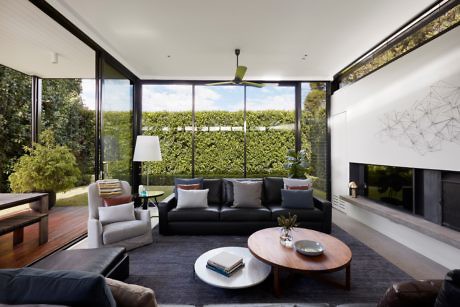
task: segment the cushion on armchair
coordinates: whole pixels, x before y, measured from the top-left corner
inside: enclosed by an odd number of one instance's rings
[[[134,209],[134,203],[133,202],[129,203],[115,206],[103,207],[99,207],[98,210],[99,216],[99,220],[102,225],[119,222],[130,221],[135,220]]]
[[[104,205],[107,206],[112,206],[124,204],[129,203],[132,201],[132,195],[128,194],[127,195],[123,195],[109,198],[104,198]]]
[[[9,304],[44,304],[57,305],[80,306],[97,306],[106,307],[117,306],[110,290],[106,285],[104,277],[98,274],[78,271],[52,271],[29,268],[23,268],[21,269],[14,269],[0,270],[0,303]]]

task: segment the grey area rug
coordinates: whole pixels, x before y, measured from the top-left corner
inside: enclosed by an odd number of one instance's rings
[[[338,238],[348,245],[352,251],[353,255],[351,266],[351,291],[347,291],[317,278],[299,274],[282,274],[283,296],[279,298],[274,296],[272,290],[273,279],[270,275],[266,281],[255,287],[238,290],[227,290],[210,286],[201,281],[194,273],[194,262],[203,253],[214,248],[228,246],[240,246],[247,247],[247,237],[243,236],[162,236],[154,229],[154,243],[150,245],[129,252],[130,258],[130,277],[125,281],[154,289],[159,304],[188,304],[197,305],[225,303],[279,303],[284,302],[325,303],[336,304],[377,302],[389,286],[394,282],[411,279],[408,275],[369,248],[335,225],[333,225],[332,235]],[[345,271],[326,274],[331,278],[343,284],[345,276]]]

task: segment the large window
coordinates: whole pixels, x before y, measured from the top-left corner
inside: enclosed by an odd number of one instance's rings
[[[143,133],[147,135],[157,135],[160,139],[160,145],[162,153],[162,161],[145,163],[142,175],[150,174],[150,183],[154,185],[172,185],[175,177],[190,177],[192,173],[192,137],[193,133],[192,124],[192,86],[188,85],[143,85],[143,103],[142,107],[143,113],[142,119]],[[142,179],[142,183],[147,182]]]
[[[196,86],[195,105],[196,136],[195,139],[195,175],[205,177],[244,177],[244,87],[236,86]]]
[[[295,86],[285,86],[269,85],[263,88],[247,87],[246,111],[247,133],[247,177],[282,176],[286,176],[286,171],[283,166],[286,159],[286,154],[289,149],[295,149]]]
[[[313,175],[314,185],[314,194],[319,197],[326,199],[328,187],[327,168],[328,147],[327,144],[327,125],[326,102],[326,83],[322,82],[301,83],[302,101],[301,130],[302,149],[306,150],[310,161],[309,174]]]
[[[405,29],[400,32],[376,49],[371,52],[356,63],[351,65],[342,71],[339,76],[340,87],[353,83],[392,61],[406,54],[434,38],[454,28],[460,24],[460,4],[450,1],[445,1],[447,2],[442,8],[434,7],[424,16]]]
[[[326,82],[281,84],[268,83],[262,88],[238,86],[209,86],[198,84],[179,85],[161,84],[144,84],[142,88],[143,96],[142,108],[143,112],[143,133],[149,135],[159,135],[163,161],[147,163],[142,173],[144,177],[148,171],[152,185],[166,186],[172,185],[174,177],[203,177],[207,178],[234,177],[247,177],[258,178],[268,176],[288,176],[284,167],[287,151],[296,148],[296,144],[307,151],[310,164],[308,172],[314,180],[315,195],[323,198],[327,197],[328,186],[327,169],[327,149]],[[301,97],[296,97],[296,85],[301,87]],[[300,99],[302,103],[299,112],[296,111],[296,103]],[[296,126],[301,130],[296,133]]]
[[[103,61],[102,78],[102,130],[101,134],[102,140],[102,157],[104,178],[115,178],[131,182],[132,169],[133,141],[133,87],[132,82],[121,73],[109,64]]]
[[[32,77],[2,65],[0,65],[0,142],[1,146],[0,155],[0,192],[9,192],[9,188],[8,177],[11,173],[13,164],[18,158],[24,154],[23,146],[31,144],[31,89]]]
[[[67,146],[75,156],[77,161],[81,176],[73,189],[67,192],[58,194],[58,198],[57,205],[75,205],[79,206],[87,204],[86,186],[94,180],[95,138],[95,104],[94,99],[95,79],[44,79],[42,82],[42,121],[41,128],[44,130],[51,130],[58,144]]]

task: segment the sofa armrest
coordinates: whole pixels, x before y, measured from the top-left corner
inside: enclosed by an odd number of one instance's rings
[[[173,209],[176,205],[176,201],[175,194],[173,193],[167,197],[158,204],[159,220],[159,230],[160,234],[167,234],[168,232],[168,212]]]
[[[383,307],[386,306],[432,306],[434,305],[443,281],[441,280],[414,280],[411,281],[396,283],[388,289],[380,301],[377,306]]]
[[[88,226],[88,247],[91,248],[96,248],[101,247],[103,246],[102,237],[102,225],[100,221],[96,219],[89,219],[87,224]]]
[[[332,221],[332,205],[330,201],[319,199],[321,198],[314,197],[314,205],[315,207],[323,212],[323,227],[322,231],[329,234],[331,233]]]

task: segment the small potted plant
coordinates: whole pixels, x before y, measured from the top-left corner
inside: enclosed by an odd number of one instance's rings
[[[285,246],[288,247],[292,247],[293,240],[292,233],[293,228],[298,226],[297,221],[297,215],[293,215],[292,217],[290,213],[289,214],[287,218],[283,215],[282,215],[277,218],[278,224],[281,228],[280,239],[280,243]]]
[[[54,206],[56,199],[56,192],[67,190],[75,186],[80,177],[80,173],[75,156],[68,147],[56,144],[53,132],[50,130],[46,130],[40,134],[41,143],[35,143],[30,147],[25,147],[26,154],[20,157],[13,167],[13,172],[9,177],[10,185],[13,192],[21,193],[30,192],[45,192],[49,194],[49,209]],[[38,206],[31,205],[31,209],[38,210]]]

